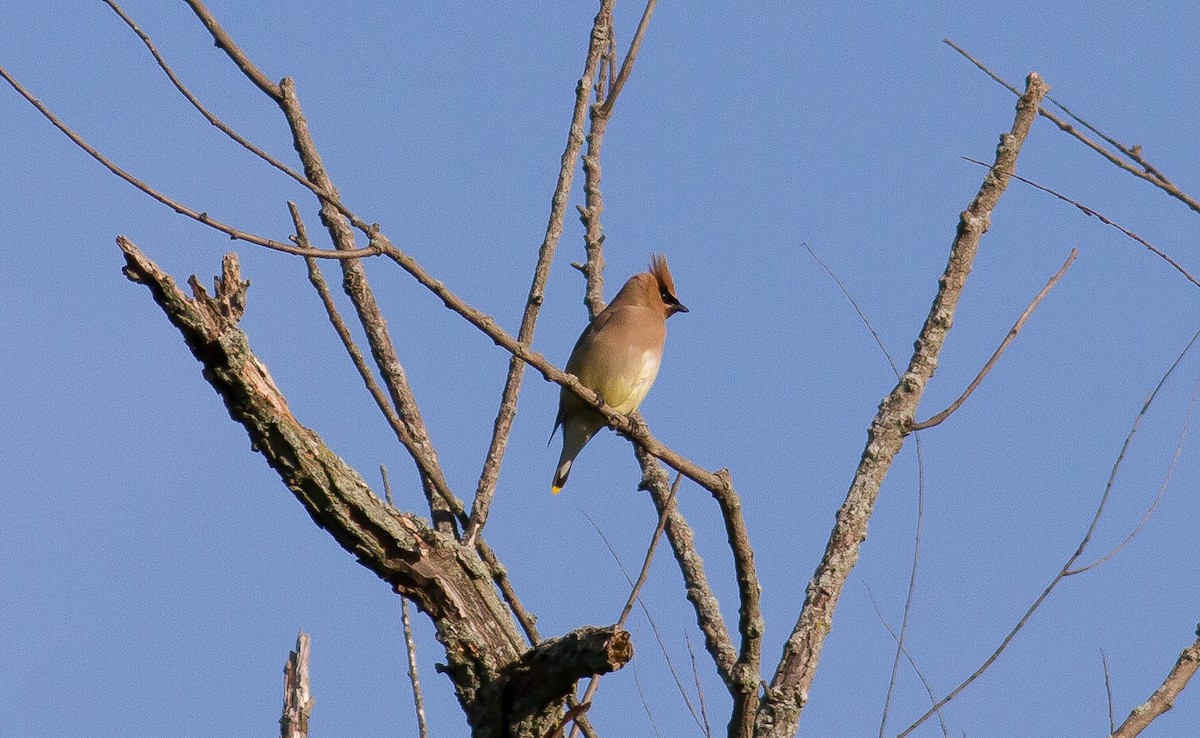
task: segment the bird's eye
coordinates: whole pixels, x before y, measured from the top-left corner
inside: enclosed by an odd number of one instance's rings
[[[668,304],[674,301],[673,296],[666,290],[660,291],[660,296],[663,301]]]

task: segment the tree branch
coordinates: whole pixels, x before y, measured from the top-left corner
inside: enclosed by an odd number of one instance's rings
[[[845,501],[838,512],[826,551],[808,587],[805,602],[756,719],[756,735],[762,738],[781,738],[794,735],[838,601],[857,558],[883,480],[903,442],[925,388],[936,368],[938,356],[953,322],[954,315],[983,234],[989,227],[991,213],[1007,186],[1016,161],[1048,87],[1036,73],[1029,74],[1026,91],[1020,98],[1011,132],[1002,135],[996,153],[996,168],[990,171],[969,207],[962,213],[944,275],[904,376],[882,402],[868,433],[868,442]]]
[[[1047,110],[1039,108],[1038,113],[1049,120],[1061,130],[1075,138],[1110,162],[1125,171],[1152,184],[1180,201],[1194,211],[1200,213],[1200,203],[1176,186],[1143,158],[1139,147],[1127,148],[1101,133],[1089,124],[1081,120],[1059,103],[1056,103],[1069,115],[1088,128],[1094,131],[1110,144],[1142,166],[1142,171],[1119,158],[1080,132],[1073,126]],[[991,70],[987,66],[949,39],[942,39],[945,43],[998,83],[1015,94],[1020,95],[1020,91]]]
[[[69,127],[48,108],[4,69],[0,66],[0,77],[4,80],[52,124],[77,146],[112,173],[163,205],[182,215],[225,234],[233,240],[240,240],[273,250],[294,255],[331,259],[351,259],[380,254],[379,250],[372,245],[343,253],[322,249],[305,249],[261,236],[234,227],[212,217],[206,212],[197,210],[171,198],[124,170],[92,146],[81,136]]]
[[[542,641],[505,669],[501,685],[506,713],[517,719],[524,719],[531,711],[544,709],[544,705],[560,703],[571,691],[577,681],[588,675],[609,673],[623,667],[633,656],[632,640],[628,632],[615,625],[601,628],[590,626],[578,629],[563,636]]]
[[[419,738],[429,738],[429,733],[424,706],[423,694],[420,685],[419,674],[416,657],[416,648],[412,630],[407,599],[400,596],[403,633],[408,666],[408,674],[413,694],[415,711],[418,724]]]
[[[1033,313],[1048,293],[1062,278],[1077,256],[1078,249],[1072,248],[1065,262],[1033,299],[984,366],[962,394],[944,410],[925,421],[912,423],[911,430],[916,431],[935,426],[943,422],[965,402],[991,370],[1004,352],[1015,339]]]
[[[283,714],[280,719],[281,738],[307,738],[309,721],[314,701],[311,695],[308,669],[311,641],[310,636],[301,629],[297,639],[296,649],[290,653],[285,668],[285,690]]]
[[[103,0],[139,38],[147,48],[160,68],[165,73],[172,84],[199,113],[212,125],[238,144],[316,194],[321,194],[314,185],[303,176],[239,134],[205,107],[176,74],[158,50],[152,40],[122,8],[113,0]]]
[[[1179,657],[1164,681],[1144,703],[1133,709],[1127,718],[1113,733],[1111,738],[1132,738],[1138,735],[1157,718],[1173,707],[1174,702],[1186,687],[1200,665],[1200,628],[1197,629],[1197,641],[1182,651]]]
[[[989,669],[1031,619],[1033,615],[1063,580],[1069,576],[1082,573],[1101,562],[1082,568],[1074,568],[1075,564],[1085,552],[1097,528],[1113,489],[1120,469],[1141,423],[1161,390],[1200,337],[1200,331],[1197,331],[1164,374],[1149,395],[1137,415],[1114,463],[1104,490],[1087,529],[1075,550],[1059,570],[1000,643],[976,670],[901,733],[898,738],[906,737],[935,712],[952,700]]]
[[[737,660],[737,652],[732,643],[732,638],[722,615],[719,602],[708,580],[702,559],[696,549],[693,531],[676,505],[667,504],[670,497],[667,474],[649,453],[637,446],[635,452],[643,470],[642,488],[648,491],[659,515],[666,518],[665,532],[684,580],[686,595],[695,612],[698,626],[705,638],[705,647],[712,657],[722,681],[728,686],[733,683],[734,666]]]
[[[611,35],[612,10],[615,0],[603,0],[594,20],[584,70],[576,86],[576,95],[566,148],[563,153],[548,224],[539,252],[517,339],[524,347],[531,344],[555,252],[563,231],[566,210],[583,139],[583,120],[588,108],[591,86],[600,64],[600,59]],[[516,353],[511,358],[498,412],[493,427],[493,431],[478,484],[469,525],[463,539],[469,543],[475,538],[486,522],[517,407],[517,403],[526,364]]]
[[[263,363],[256,358],[237,323],[245,308],[248,282],[242,281],[236,255],[227,255],[213,297],[193,278],[191,299],[129,240],[121,236],[117,241],[126,258],[125,274],[133,281],[145,285],[203,366],[205,378],[222,397],[231,416],[244,426],[252,442],[316,522],[363,565],[415,603],[430,616],[447,653],[448,671],[462,706],[477,733],[506,726],[516,735],[540,735],[559,715],[557,704],[545,703],[536,711],[527,699],[520,719],[508,715],[501,688],[501,671],[520,659],[525,645],[491,583],[496,568],[489,570],[475,556],[464,556],[454,539],[427,527],[417,516],[395,510],[371,491],[359,474],[328,448],[317,434],[299,424]]]

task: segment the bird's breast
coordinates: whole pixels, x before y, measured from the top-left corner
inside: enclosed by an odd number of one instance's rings
[[[607,400],[615,410],[623,414],[627,414],[635,411],[644,399],[655,380],[661,361],[661,353],[654,351],[644,351],[630,367],[631,371],[623,377],[622,387],[615,388],[611,400]]]

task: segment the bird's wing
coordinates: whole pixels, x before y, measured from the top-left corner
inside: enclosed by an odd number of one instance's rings
[[[601,395],[605,402],[619,412],[628,413],[636,409],[650,388],[658,372],[665,333],[663,318],[647,308],[629,306],[607,313],[604,323],[599,321],[582,336],[568,364],[568,370],[580,377],[581,382]]]

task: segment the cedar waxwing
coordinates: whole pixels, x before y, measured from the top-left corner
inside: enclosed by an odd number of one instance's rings
[[[654,382],[660,365],[666,332],[666,319],[675,313],[689,310],[676,299],[674,286],[665,255],[652,256],[649,271],[631,276],[613,300],[588,326],[577,341],[564,371],[576,376],[581,384],[597,393],[603,402],[619,413],[628,414],[636,410]],[[565,484],[576,455],[606,423],[604,416],[568,389],[562,387],[558,412],[552,435],[561,425],[563,429],[563,447],[552,485],[552,493],[557,494]]]

